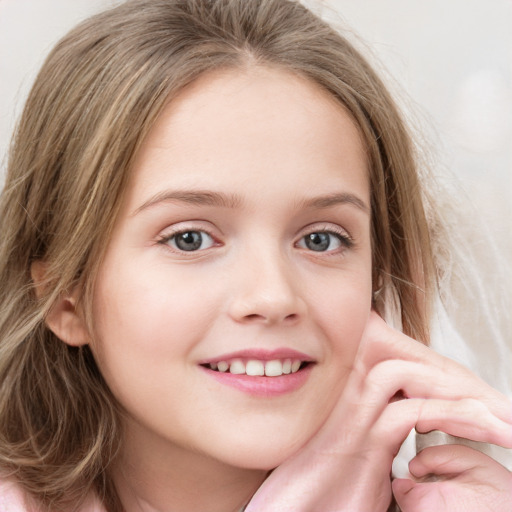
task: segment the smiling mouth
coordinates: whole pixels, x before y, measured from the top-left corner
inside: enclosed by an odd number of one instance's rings
[[[245,361],[237,358],[238,359],[226,360],[202,364],[204,368],[220,373],[228,373],[236,375],[278,377],[297,373],[313,363],[312,362],[295,359],[276,359],[267,361],[251,359]]]

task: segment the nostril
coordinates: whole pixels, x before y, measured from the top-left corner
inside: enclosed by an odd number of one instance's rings
[[[244,321],[252,322],[256,322],[273,323],[276,321],[292,322],[296,321],[299,315],[294,313],[287,315],[281,318],[271,316],[267,316],[255,313],[253,314],[249,314],[244,316]]]
[[[256,314],[248,314],[250,315],[246,315],[245,318],[247,320],[260,320],[264,317],[262,315]]]
[[[286,321],[295,321],[298,317],[298,315],[294,313],[288,315],[283,319]]]

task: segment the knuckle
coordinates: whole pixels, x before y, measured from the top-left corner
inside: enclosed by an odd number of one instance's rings
[[[461,412],[464,412],[471,416],[474,415],[480,416],[489,413],[487,406],[483,402],[478,399],[472,397],[468,397],[460,400],[459,405],[461,409]]]

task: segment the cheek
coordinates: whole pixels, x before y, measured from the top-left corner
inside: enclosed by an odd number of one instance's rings
[[[188,355],[202,339],[214,313],[214,306],[211,293],[205,294],[204,288],[192,281],[180,280],[175,276],[167,275],[154,265],[151,270],[137,271],[118,266],[114,269],[107,266],[99,277],[94,296],[93,309],[95,331],[91,347],[100,370],[109,387],[121,404],[130,411],[147,411],[148,406],[154,407],[151,396],[162,396],[162,382],[175,384],[173,377],[187,370]]]
[[[328,345],[334,359],[344,366],[351,365],[360,343],[371,309],[371,280],[366,273],[357,273],[348,276],[319,293],[311,302],[315,310],[314,314],[318,319],[318,324],[322,326],[329,341]]]
[[[170,273],[166,267],[159,265],[150,265],[144,269],[135,269],[128,266],[105,265],[104,270],[99,277],[94,297],[93,310],[95,330],[91,347],[101,371],[112,389],[122,388],[123,381],[147,380],[151,374],[156,381],[158,373],[183,369],[195,347],[203,340],[219,313],[222,303],[218,286],[205,286],[203,279],[193,279],[184,271]]]

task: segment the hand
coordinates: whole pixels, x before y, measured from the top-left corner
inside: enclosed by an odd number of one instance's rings
[[[393,492],[402,512],[453,512],[512,512],[512,473],[489,456],[466,446],[456,445],[443,445],[424,449],[410,462],[409,469],[413,479],[397,479],[393,481]]]
[[[297,453],[272,472],[248,505],[246,512],[379,512],[387,510],[392,496],[390,474],[392,461],[404,439],[413,427],[422,432],[438,429],[456,436],[512,447],[512,409],[510,401],[458,364],[439,355],[419,343],[389,327],[376,313],[372,312],[350,375],[342,395],[327,421],[316,435]],[[397,395],[406,399],[397,401]]]

